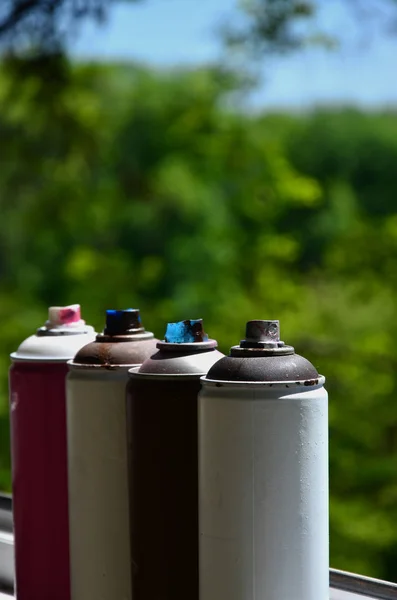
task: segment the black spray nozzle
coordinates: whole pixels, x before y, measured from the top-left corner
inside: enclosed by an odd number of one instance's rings
[[[240,342],[240,347],[245,348],[269,348],[276,347],[283,343],[280,340],[280,328],[278,320],[253,320],[246,323],[246,338]]]
[[[106,310],[106,324],[104,330],[104,335],[126,335],[140,333],[145,331],[144,327],[142,326],[139,309],[113,310]]]

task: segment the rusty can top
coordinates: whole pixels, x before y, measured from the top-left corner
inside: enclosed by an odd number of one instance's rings
[[[146,331],[142,324],[139,309],[113,310],[106,310],[106,320],[103,332],[97,335],[95,340],[81,348],[77,353],[72,361],[68,363],[70,368],[80,369],[84,368],[91,369],[100,368],[105,369],[122,368],[127,369],[139,365],[155,352],[157,340],[152,332]]]
[[[247,322],[245,339],[240,341],[240,345],[231,347],[229,354],[214,364],[208,372],[205,381],[253,382],[313,382],[314,386],[320,377],[315,367],[305,358],[295,353],[294,348],[280,340],[280,329],[278,320],[253,320]]]
[[[206,374],[208,370],[223,354],[216,350],[218,344],[216,340],[210,339],[204,330],[202,319],[190,319],[167,324],[164,340],[157,343],[158,351],[145,361],[139,369],[130,370],[131,377],[161,377],[168,378],[177,376],[194,377],[199,377]]]

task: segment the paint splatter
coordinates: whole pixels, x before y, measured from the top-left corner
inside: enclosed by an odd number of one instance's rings
[[[80,305],[71,306],[60,308],[58,316],[58,320],[60,324],[66,325],[80,321],[81,317]]]

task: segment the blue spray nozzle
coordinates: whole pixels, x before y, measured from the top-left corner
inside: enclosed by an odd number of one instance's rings
[[[106,323],[104,333],[108,335],[121,335],[130,333],[138,329],[142,329],[140,314],[139,309],[128,309],[122,310],[108,309],[106,312]]]
[[[191,343],[207,341],[209,336],[204,332],[202,319],[198,319],[196,320],[188,320],[172,323],[168,323],[166,328],[165,339],[166,343],[172,343],[176,344],[181,343]]]

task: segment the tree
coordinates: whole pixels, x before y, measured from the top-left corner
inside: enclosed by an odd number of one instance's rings
[[[245,320],[259,316],[281,318],[283,338],[308,358],[326,375],[330,395],[331,561],[333,566],[397,581],[397,487],[395,481],[395,457],[397,449],[396,367],[397,221],[395,213],[397,139],[396,114],[364,115],[357,111],[321,111],[309,116],[246,115],[230,109],[230,95],[241,88],[241,75],[219,68],[158,72],[131,65],[71,65],[62,51],[63,35],[58,36],[61,11],[47,14],[55,43],[37,47],[42,51],[26,56],[7,56],[0,74],[0,277],[1,350],[0,355],[0,487],[10,485],[7,376],[10,352],[45,319],[47,304],[81,301],[85,319],[100,329],[105,307],[140,305],[146,327],[162,337],[166,320],[203,316],[208,334],[218,339],[224,352],[239,339]],[[244,25],[253,51],[267,52],[282,47],[292,51],[305,41],[288,28],[297,18],[312,19],[314,3],[307,3],[304,10],[291,0],[253,0]],[[5,24],[3,42],[18,30],[23,40],[31,39],[26,23],[51,3],[40,0],[17,16],[10,10],[22,2],[3,3],[0,18]],[[92,12],[75,13],[75,23]],[[54,5],[70,8],[73,3],[52,1]]]
[[[104,19],[108,11],[116,0],[3,0],[0,12],[0,40],[7,45],[8,49],[19,50],[20,48],[33,47],[42,51],[59,51],[62,47],[70,27],[74,27],[82,19],[92,18],[100,21]]]
[[[84,19],[104,20],[114,4],[118,2],[137,2],[142,0],[2,0],[0,11],[0,40],[15,50],[21,48],[32,47],[47,51],[59,50],[63,45],[70,28],[75,28],[78,22]],[[296,28],[294,23],[312,19],[317,15],[323,0],[241,0],[240,5],[244,16],[239,23],[226,28],[226,41],[232,46],[243,46],[258,57],[266,53],[296,50],[313,37],[308,38],[305,32]],[[384,12],[396,5],[396,0],[378,0],[371,2],[364,0],[355,0],[346,2],[347,9],[355,11],[371,20],[382,21],[388,31],[395,31],[389,18]],[[330,37],[320,32],[315,41],[330,42]]]

